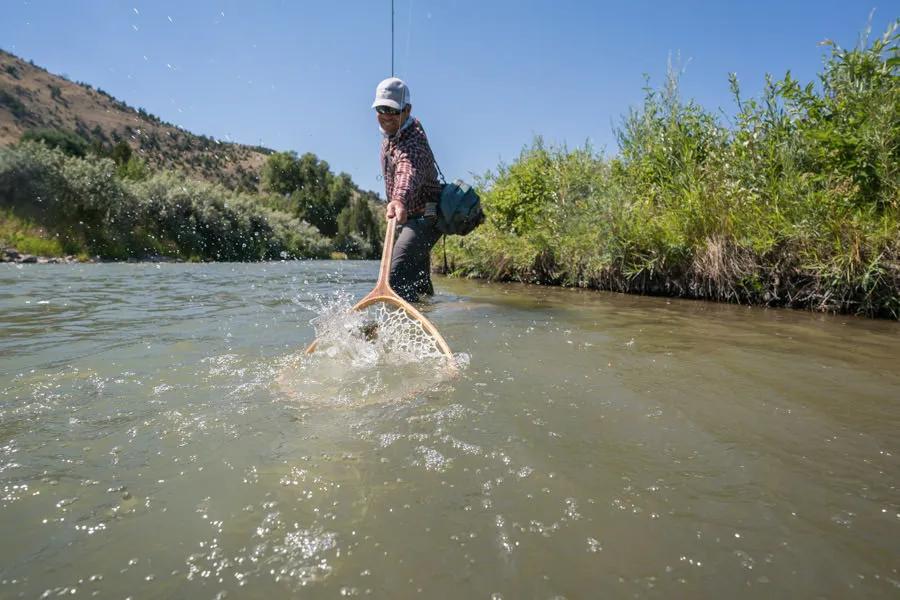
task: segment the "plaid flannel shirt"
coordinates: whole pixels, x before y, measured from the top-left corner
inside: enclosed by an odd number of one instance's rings
[[[384,137],[381,148],[381,158],[387,201],[401,201],[410,216],[421,216],[425,211],[425,203],[436,202],[440,199],[441,186],[439,182],[433,154],[424,131],[418,119],[413,119],[412,123],[392,137]]]

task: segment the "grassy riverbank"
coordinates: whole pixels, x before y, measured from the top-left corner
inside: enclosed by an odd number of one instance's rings
[[[675,76],[662,89],[648,91],[643,104],[623,119],[618,130],[619,154],[611,159],[587,149],[550,148],[538,139],[510,165],[504,165],[480,181],[488,222],[467,238],[450,238],[447,247],[451,271],[459,275],[800,308],[900,318],[900,57],[896,27],[870,44],[848,51],[829,43],[830,53],[817,84],[803,84],[786,75],[782,80],[767,80],[763,98],[743,99],[736,76],[730,80],[738,111],[729,124],[714,113],[679,97]]]
[[[0,214],[0,239],[4,246],[12,247],[25,254],[57,257],[65,255],[65,250],[57,238],[48,236],[46,231],[42,227],[19,217],[9,209],[1,209]]]

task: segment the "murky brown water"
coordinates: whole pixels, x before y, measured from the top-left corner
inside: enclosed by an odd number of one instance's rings
[[[343,289],[358,298],[374,286],[375,263],[308,262],[241,265],[156,265],[0,266],[0,596],[197,597],[557,598],[644,597],[898,597],[900,587],[900,324],[840,317],[533,287],[444,280],[428,313],[455,351],[469,354],[471,362],[455,380],[412,366],[355,366],[300,360],[296,353],[312,338],[313,296]]]

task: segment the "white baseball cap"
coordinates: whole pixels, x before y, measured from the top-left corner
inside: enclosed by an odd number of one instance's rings
[[[410,102],[410,96],[409,89],[405,83],[400,78],[391,77],[380,82],[376,88],[375,97],[372,108],[379,106],[387,106],[399,110],[403,110]]]

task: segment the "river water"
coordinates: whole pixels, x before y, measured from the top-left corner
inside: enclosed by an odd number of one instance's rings
[[[886,597],[900,597],[900,326],[896,322],[518,285],[437,279],[438,296],[424,308],[454,351],[464,356],[456,376],[426,365],[355,364],[302,356],[320,300],[340,291],[358,299],[374,286],[376,263],[327,261],[251,264],[0,265],[0,597],[207,598],[343,597],[407,598]]]

